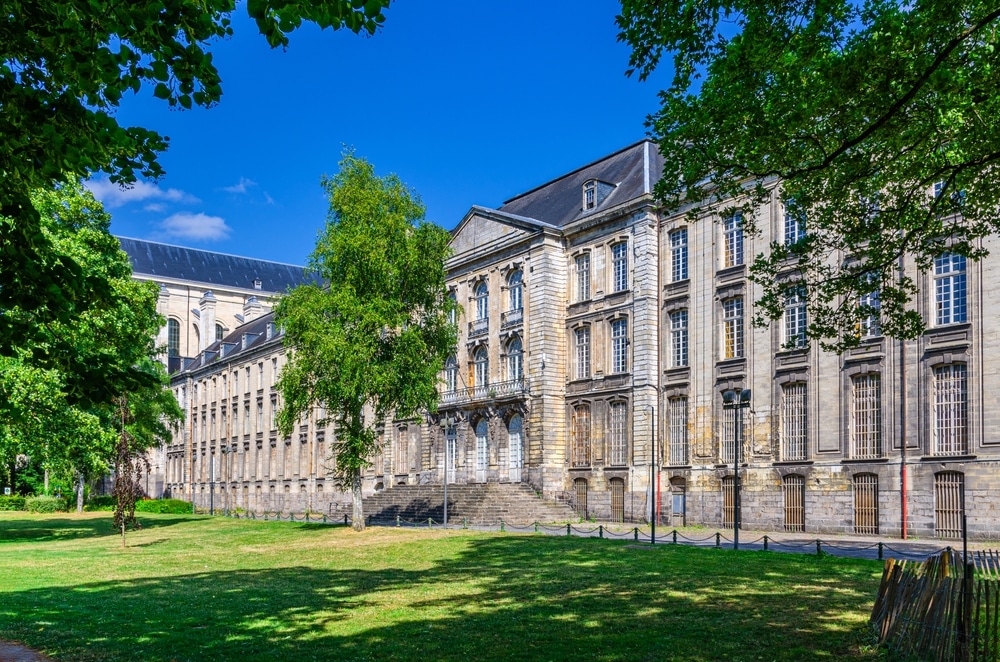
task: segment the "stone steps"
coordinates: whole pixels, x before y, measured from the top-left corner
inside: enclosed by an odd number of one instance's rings
[[[448,485],[448,514],[450,523],[465,520],[472,524],[496,525],[501,521],[521,525],[537,522],[562,522],[574,520],[578,517],[570,507],[543,499],[528,485],[521,483],[488,483],[471,485]],[[364,499],[363,506],[366,517],[382,520],[398,519],[413,522],[423,522],[430,518],[437,522],[443,521],[443,508],[444,490],[442,485],[408,485],[404,486],[394,486]]]

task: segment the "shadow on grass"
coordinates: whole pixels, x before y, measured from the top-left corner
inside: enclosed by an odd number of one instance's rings
[[[100,513],[106,516],[84,517],[35,516],[27,517],[5,518],[0,522],[0,546],[4,543],[45,542],[120,535],[120,531],[114,527],[108,513]],[[155,518],[143,517],[141,512],[138,516],[143,529],[156,529],[190,521],[195,516],[183,515],[159,515]]]
[[[626,660],[757,660],[848,659],[856,655],[857,623],[845,622],[843,614],[865,612],[877,584],[875,564],[783,555],[676,548],[642,552],[602,541],[532,537],[472,538],[462,552],[428,569],[335,570],[305,567],[202,573],[6,593],[0,606],[0,632],[65,659],[179,660],[194,659],[384,660],[571,659]]]

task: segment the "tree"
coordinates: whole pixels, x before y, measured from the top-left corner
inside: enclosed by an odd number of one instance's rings
[[[380,449],[377,426],[389,416],[404,419],[436,406],[438,377],[446,357],[453,352],[458,332],[448,318],[457,305],[446,293],[444,263],[449,251],[450,233],[424,220],[424,208],[418,198],[394,175],[377,177],[371,164],[346,152],[336,175],[321,180],[329,199],[328,218],[308,265],[328,286],[301,285],[280,301],[276,310],[276,321],[284,330],[290,357],[277,384],[284,401],[277,420],[283,435],[290,434],[298,419],[315,406],[324,407],[336,425],[336,441],[332,446],[333,473],[343,487],[353,492],[353,527],[360,532],[364,527],[361,493],[362,472]]]
[[[40,227],[55,259],[73,261],[83,277],[107,282],[107,295],[68,321],[53,320],[39,327],[31,341],[17,348],[12,356],[0,357],[0,455],[7,459],[23,453],[41,462],[46,470],[61,471],[70,476],[77,489],[77,509],[81,509],[85,478],[103,474],[111,467],[117,428],[115,400],[127,399],[131,408],[129,430],[135,441],[131,447],[143,450],[170,436],[166,426],[183,415],[171,393],[163,388],[168,382],[164,368],[150,358],[157,352],[153,339],[163,320],[156,312],[158,289],[154,283],[133,281],[129,259],[109,231],[110,218],[92,195],[77,184],[62,184],[55,189],[34,192],[31,206],[41,212]],[[72,363],[84,366],[84,370],[62,371],[44,357],[52,353],[74,355]],[[30,324],[32,313],[16,306],[3,312],[5,317]],[[97,373],[86,368],[94,364],[102,366]]]
[[[20,2],[0,0],[0,311],[16,308],[32,313],[28,318],[0,315],[0,355],[10,356],[19,346],[40,341],[44,325],[53,322],[66,323],[110,294],[107,282],[81,268],[73,259],[57,254],[41,228],[40,211],[32,205],[31,193],[105,170],[113,181],[127,185],[139,176],[155,178],[163,173],[156,156],[167,147],[168,139],[143,127],[122,127],[114,115],[124,94],[151,87],[153,95],[176,107],[212,106],[222,98],[221,80],[208,48],[210,42],[232,35],[230,19],[235,0],[163,0],[155,3],[96,0]],[[306,20],[321,26],[373,34],[383,22],[388,0],[247,0],[246,9],[272,47],[288,45],[288,33]],[[66,373],[87,372],[99,378],[102,364],[81,364],[76,354],[51,353],[32,357]]]
[[[809,335],[834,351],[856,345],[865,319],[880,313],[883,332],[899,338],[914,338],[924,331],[923,319],[907,305],[917,291],[913,279],[896,270],[902,256],[914,261],[920,270],[930,270],[935,257],[947,252],[978,259],[986,255],[982,239],[1000,230],[1000,178],[996,177],[1000,150],[1000,51],[997,47],[1000,7],[975,0],[907,3],[890,0],[808,2],[774,1],[665,0],[653,3],[623,0],[619,39],[632,46],[629,74],[650,75],[666,51],[672,55],[675,76],[650,124],[665,160],[664,174],[655,191],[671,210],[688,205],[692,219],[711,211],[742,214],[748,230],[755,231],[756,212],[776,194],[807,225],[804,239],[787,244],[775,242],[755,260],[750,276],[764,287],[757,324],[778,318],[789,287],[805,286],[810,312]],[[791,271],[798,282],[780,281],[775,276]]]

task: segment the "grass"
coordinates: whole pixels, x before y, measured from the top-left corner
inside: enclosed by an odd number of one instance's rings
[[[882,567],[876,561],[664,545],[653,550],[624,541],[414,529],[372,528],[359,535],[342,527],[172,515],[144,515],[145,529],[128,535],[128,548],[123,550],[107,513],[36,515],[1,513],[0,518],[0,638],[19,640],[60,660],[460,660],[467,662],[490,659],[573,660],[871,660],[881,655],[868,645],[866,623]]]

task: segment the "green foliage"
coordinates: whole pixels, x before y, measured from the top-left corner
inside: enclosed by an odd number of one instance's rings
[[[192,514],[192,503],[177,499],[144,499],[136,502],[135,507],[136,512],[167,514]]]
[[[923,332],[924,322],[909,303],[918,290],[913,279],[896,274],[897,259],[903,255],[922,271],[930,268],[933,258],[946,250],[976,259],[986,254],[981,239],[1000,230],[1000,180],[994,174],[1000,155],[1000,8],[980,0],[913,3],[836,0],[827,3],[720,1],[646,3],[639,0],[623,0],[619,38],[632,46],[631,66],[643,79],[655,69],[666,51],[673,56],[674,78],[650,124],[664,157],[664,173],[655,190],[670,209],[686,209],[691,219],[742,211],[749,230],[773,221],[758,212],[776,196],[805,217],[807,237],[789,246],[774,243],[756,258],[750,275],[764,290],[755,322],[762,325],[781,315],[788,282],[779,272],[805,282],[810,312],[809,335],[834,351],[858,344],[862,321],[876,311],[857,304],[860,296],[881,289],[882,330],[888,335],[911,339]],[[943,184],[938,196],[931,193],[937,182]]]
[[[25,508],[28,512],[35,513],[52,513],[67,510],[65,498],[49,495],[38,495],[24,498]]]
[[[87,272],[75,257],[59,255],[41,227],[40,209],[33,204],[31,193],[104,170],[114,182],[131,183],[138,177],[156,178],[164,173],[156,158],[167,146],[168,139],[143,127],[120,125],[115,114],[124,96],[147,89],[174,108],[212,107],[222,96],[221,79],[208,46],[232,35],[231,16],[235,0],[163,0],[155,3],[96,0],[81,2],[0,0],[0,266],[0,310],[22,309],[26,316],[0,316],[0,355],[9,355],[24,345],[45,339],[48,323],[71,324],[83,312],[101,304],[110,294],[109,283],[98,274]],[[345,28],[356,33],[373,34],[383,22],[388,0],[249,0],[245,7],[271,46],[288,46],[288,32],[307,21],[335,29]],[[49,368],[100,380],[106,373],[99,353],[84,361],[78,354],[55,351],[33,355],[36,367]],[[117,372],[112,358],[111,377]]]
[[[114,510],[115,504],[115,499],[113,495],[100,495],[89,498],[84,508],[85,511],[104,511],[109,512]]]
[[[338,174],[322,179],[330,202],[328,220],[310,260],[310,267],[329,287],[308,285],[297,288],[277,304],[276,320],[285,330],[285,343],[292,351],[278,386],[284,402],[277,421],[283,434],[289,435],[297,419],[316,405],[325,407],[337,425],[337,440],[332,449],[337,479],[354,491],[356,527],[364,527],[360,506],[360,475],[379,449],[376,425],[387,417],[407,418],[436,404],[438,375],[446,357],[454,351],[457,330],[448,318],[456,303],[446,295],[444,261],[448,254],[449,233],[424,220],[424,208],[417,197],[394,175],[378,177],[370,163],[347,152],[342,158]]]
[[[0,496],[0,511],[15,511],[26,510],[26,497],[16,495],[14,496]]]

